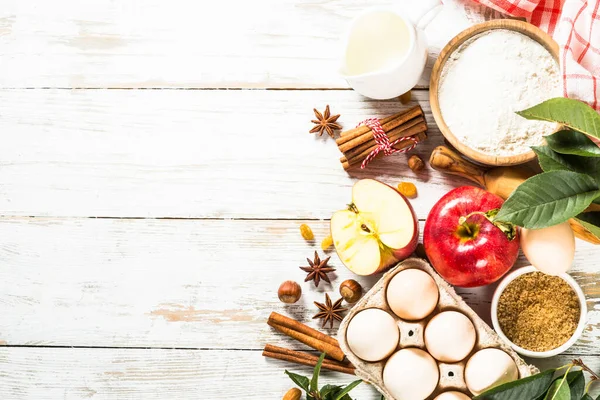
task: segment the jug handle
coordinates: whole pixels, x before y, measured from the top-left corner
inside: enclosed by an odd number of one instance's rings
[[[398,6],[397,4],[397,9],[402,10],[404,15],[405,15],[418,31],[423,31],[424,29],[442,9],[443,5],[441,0],[421,0],[417,1],[411,0],[402,0]]]

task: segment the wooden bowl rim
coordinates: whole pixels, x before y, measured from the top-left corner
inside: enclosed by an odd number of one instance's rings
[[[535,153],[531,150],[525,153],[509,156],[495,156],[484,153],[467,146],[457,139],[446,124],[442,116],[438,99],[438,87],[441,74],[449,56],[465,42],[475,36],[484,32],[495,29],[504,29],[518,32],[527,36],[544,46],[559,64],[559,46],[548,34],[535,26],[524,21],[509,19],[496,19],[477,24],[461,32],[448,42],[439,55],[433,67],[430,80],[430,104],[433,116],[440,130],[446,139],[460,152],[472,160],[488,165],[499,166],[508,166],[520,164],[530,161],[536,157]]]

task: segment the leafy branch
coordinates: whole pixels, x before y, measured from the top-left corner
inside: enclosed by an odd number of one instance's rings
[[[312,378],[309,381],[309,378],[301,375],[290,372],[286,370],[285,372],[296,385],[305,391],[308,400],[352,400],[348,393],[362,382],[362,380],[357,380],[344,387],[337,385],[325,385],[319,390],[318,385],[318,381],[321,369],[321,366],[325,357],[325,353],[322,353],[314,369]]]
[[[487,391],[473,398],[475,400],[512,400],[517,399],[522,400],[600,400],[600,395],[595,399],[588,393],[592,383],[600,380],[599,376],[583,363],[582,359],[574,359],[572,363],[557,369],[550,369],[532,376],[498,386]],[[584,371],[591,375],[591,382],[586,386],[585,381]],[[572,371],[573,367],[581,368],[576,371]],[[560,371],[566,369],[566,372],[560,374]]]
[[[600,138],[600,114],[585,103],[577,100],[564,98],[554,98],[526,110],[517,113],[525,118],[556,122],[562,125],[564,129],[546,137],[546,145],[532,148],[537,155],[540,166],[544,172],[528,179],[517,188],[506,201],[498,213],[495,219],[531,229],[537,229],[559,224],[573,218],[592,234],[600,239],[600,164],[600,149],[589,137]]]

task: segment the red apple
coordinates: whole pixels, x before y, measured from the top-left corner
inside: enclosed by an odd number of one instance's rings
[[[369,275],[383,271],[412,254],[417,246],[419,233],[417,218],[408,200],[395,189],[387,185],[372,179],[364,179],[355,183],[352,190],[352,202],[347,209],[335,212],[331,219],[331,232],[335,248],[341,260],[347,268],[359,275]]]
[[[435,269],[450,284],[462,287],[473,287],[487,285],[497,280],[510,270],[517,258],[519,247],[518,233],[514,227],[512,241],[502,229],[492,223],[483,213],[502,207],[503,199],[480,188],[465,186],[453,190],[446,194],[435,204],[430,212],[425,224],[423,241],[427,256]]]

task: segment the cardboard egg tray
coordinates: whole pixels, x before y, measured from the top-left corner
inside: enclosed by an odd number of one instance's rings
[[[497,348],[504,351],[514,359],[519,371],[520,378],[526,377],[538,372],[537,368],[529,365],[523,360],[507,345],[496,334],[462,299],[449,284],[442,279],[426,261],[416,258],[412,258],[404,261],[385,274],[363,298],[356,303],[340,324],[338,335],[339,346],[356,368],[356,375],[362,379],[372,384],[389,400],[397,400],[386,389],[383,383],[383,370],[388,358],[378,362],[367,362],[354,355],[347,344],[346,333],[350,320],[359,312],[368,308],[379,308],[385,310],[396,319],[400,332],[400,338],[397,350],[404,348],[418,348],[427,351],[424,340],[424,330],[429,320],[438,313],[451,310],[460,312],[469,317],[474,324],[477,336],[477,340],[473,350],[465,359],[457,363],[448,363],[438,362],[440,377],[438,385],[432,395],[426,400],[433,399],[442,392],[454,390],[469,394],[464,377],[464,371],[466,363],[473,353],[485,348]],[[419,321],[405,321],[396,316],[387,304],[386,297],[386,289],[389,282],[398,272],[409,268],[417,268],[426,272],[434,278],[439,290],[439,299],[437,307],[426,319]]]

